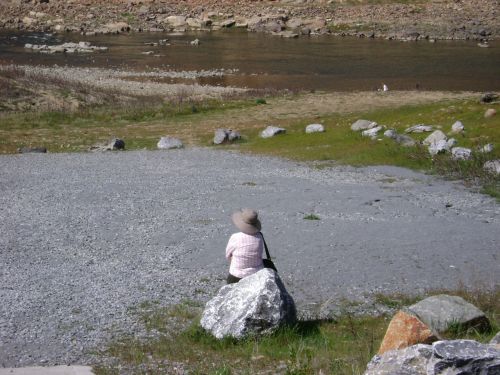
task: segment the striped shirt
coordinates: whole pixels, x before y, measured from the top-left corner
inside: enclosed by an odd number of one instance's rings
[[[263,240],[261,234],[250,235],[240,232],[232,235],[229,240],[226,249],[226,258],[231,261],[229,272],[232,275],[241,278],[248,276],[264,268],[262,259],[263,251]]]

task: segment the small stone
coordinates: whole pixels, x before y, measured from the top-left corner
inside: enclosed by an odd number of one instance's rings
[[[362,131],[362,136],[367,137],[375,138],[380,130],[384,129],[383,128],[382,126],[378,126],[376,127]]]
[[[484,93],[481,97],[480,102],[483,103],[491,103],[499,99],[499,96],[495,93]]]
[[[490,118],[496,115],[496,113],[497,113],[495,109],[491,108],[485,111],[484,117],[486,118]]]
[[[448,149],[450,149],[456,145],[457,143],[456,139],[455,138],[451,138],[446,141],[446,146],[447,144]]]
[[[483,169],[489,173],[493,174],[498,175],[500,174],[500,159],[496,159],[498,160],[491,160],[484,163],[483,168]]]
[[[407,135],[404,134],[400,135],[398,134],[394,140],[399,144],[404,147],[412,147],[416,145],[416,141],[411,137]]]
[[[183,148],[183,144],[179,139],[172,137],[167,136],[165,137],[161,137],[161,138],[157,144],[157,148],[160,149],[176,149]]]
[[[274,126],[269,126],[260,133],[261,138],[269,138],[275,136],[279,134],[284,134],[286,133],[286,129]]]
[[[487,144],[483,146],[484,147],[479,148],[479,152],[484,153],[489,153],[493,151],[494,147],[494,145],[490,143]]]
[[[455,134],[458,133],[462,133],[464,130],[464,126],[462,122],[461,121],[457,121],[452,125],[451,129],[451,133]]]
[[[28,153],[47,153],[47,148],[43,147],[22,147],[18,149],[18,153],[23,153],[21,154]]]
[[[306,126],[305,132],[309,134],[310,133],[320,132],[324,132],[325,130],[323,125],[321,124],[310,124]]]
[[[384,136],[388,138],[395,139],[397,136],[398,135],[395,129],[389,129],[384,132]]]
[[[467,160],[471,159],[472,154],[472,150],[468,148],[458,147],[453,147],[451,150],[452,158],[455,160]]]

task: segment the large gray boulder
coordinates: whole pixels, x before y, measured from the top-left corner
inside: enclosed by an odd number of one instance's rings
[[[165,137],[161,137],[161,138],[157,144],[157,148],[160,149],[174,149],[183,148],[183,144],[182,141],[176,138],[167,136]]]
[[[377,127],[378,124],[375,122],[367,120],[359,119],[351,125],[351,130],[355,131],[371,129],[372,128]]]
[[[217,338],[230,337],[239,339],[249,335],[270,334],[283,324],[293,324],[296,320],[296,308],[293,300],[286,290],[281,280],[275,271],[266,268],[240,280],[238,283],[222,286],[217,295],[207,303],[200,322],[203,328]]]
[[[407,310],[417,317],[438,335],[447,331],[453,325],[459,325],[464,328],[471,327],[482,329],[488,328],[490,324],[488,319],[483,312],[473,305],[467,302],[461,297],[442,294],[429,297],[415,304],[408,307]]]
[[[494,175],[499,175],[500,173],[500,159],[496,159],[498,160],[491,160],[484,163],[483,168],[483,169],[487,172]]]
[[[376,356],[368,363],[365,375],[463,375],[469,374],[486,375],[496,375],[500,373],[500,351],[491,345],[484,344],[471,340],[450,340],[448,341],[438,341],[430,345],[419,344],[400,350],[391,350],[380,356]]]

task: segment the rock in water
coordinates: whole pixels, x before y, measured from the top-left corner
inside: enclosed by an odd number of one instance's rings
[[[367,120],[359,119],[351,125],[351,130],[355,131],[364,130],[370,129],[376,127],[378,124],[375,122]]]
[[[269,138],[279,134],[283,134],[286,133],[286,129],[278,127],[272,126],[268,126],[266,129],[261,132],[260,136],[263,138]]]
[[[179,139],[167,136],[168,137],[162,137],[157,144],[157,148],[160,149],[174,149],[183,148],[183,144]]]
[[[458,324],[465,328],[472,327],[480,329],[487,329],[490,325],[489,321],[483,312],[473,305],[467,302],[461,297],[442,294],[429,297],[409,307],[408,310],[417,317],[435,332],[439,334],[447,331],[451,325]]]
[[[307,133],[324,132],[325,130],[323,125],[321,124],[308,124],[305,130],[306,134]]]
[[[207,303],[200,322],[203,328],[219,339],[225,337],[242,338],[248,335],[265,334],[271,333],[283,324],[293,324],[296,320],[296,311],[294,301],[285,288],[281,280],[275,271],[266,268],[244,278],[237,283],[224,286],[220,289],[217,295]]]

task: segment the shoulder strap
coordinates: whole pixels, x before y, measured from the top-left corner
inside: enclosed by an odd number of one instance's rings
[[[268,247],[265,240],[263,235],[262,232],[259,232],[263,240],[265,250],[267,259],[271,260],[271,257],[269,252]]]

